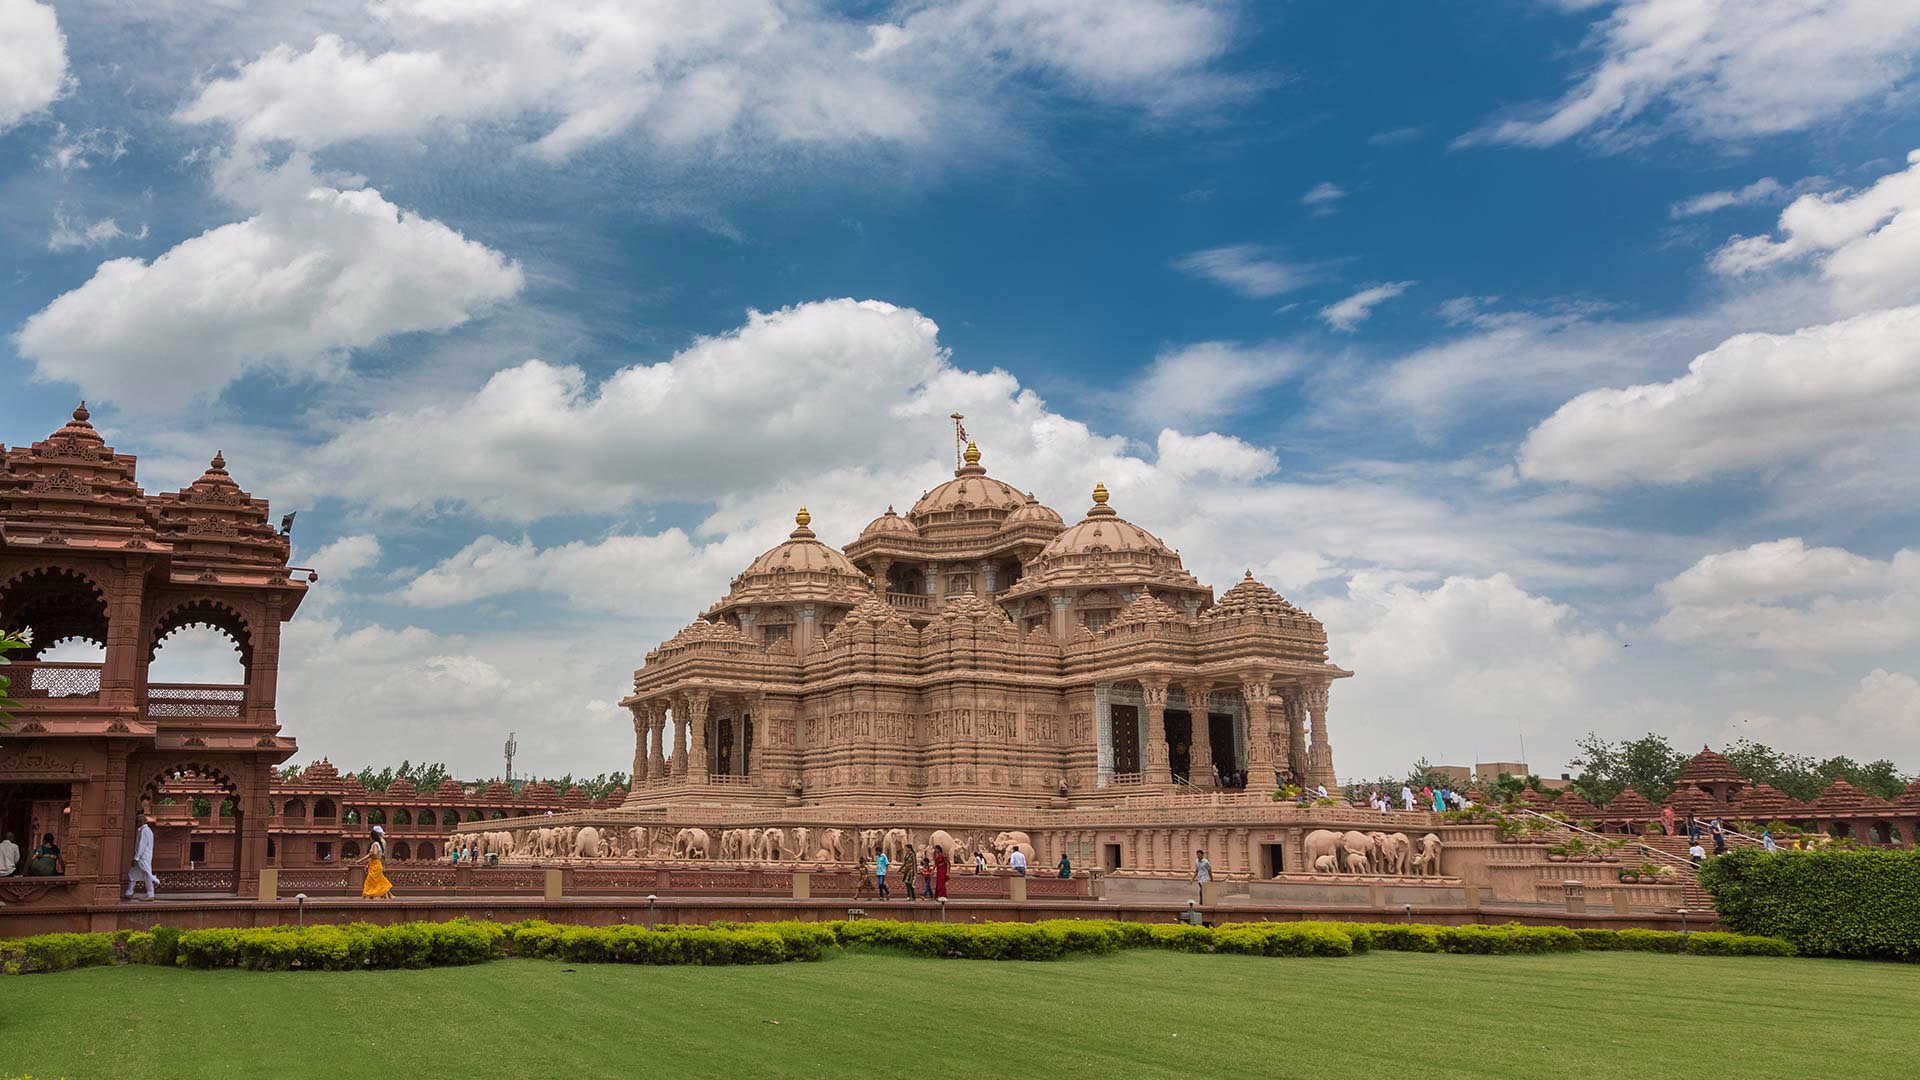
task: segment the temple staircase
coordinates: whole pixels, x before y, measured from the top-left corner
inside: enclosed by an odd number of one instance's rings
[[[1647,861],[1673,868],[1682,886],[1680,907],[1689,910],[1714,911],[1715,907],[1710,893],[1700,884],[1698,873],[1687,853],[1688,841],[1686,837],[1659,834],[1628,837],[1628,849]],[[1566,836],[1601,842],[1617,841],[1624,837],[1600,834],[1526,807],[1518,807],[1519,814],[1551,822],[1550,833],[1561,833]],[[1761,846],[1760,841],[1722,828],[1732,845],[1736,837],[1757,847]]]

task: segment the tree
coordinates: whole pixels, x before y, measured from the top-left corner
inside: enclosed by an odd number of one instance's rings
[[[1838,755],[1822,760],[1777,750],[1764,744],[1743,740],[1727,750],[1726,755],[1743,777],[1754,783],[1765,783],[1800,801],[1814,800],[1837,779],[1843,779],[1871,795],[1881,798],[1895,798],[1904,791],[1906,781],[1892,761],[1882,758],[1864,765],[1845,755]]]
[[[7,658],[9,653],[27,649],[31,644],[31,632],[24,629],[18,632],[0,632],[0,666],[12,663]],[[0,673],[0,730],[9,730],[12,716],[11,710],[20,707],[19,702],[10,695],[11,677]]]
[[[1589,801],[1604,805],[1630,786],[1656,804],[1665,800],[1674,790],[1689,757],[1675,749],[1664,736],[1651,733],[1639,739],[1613,743],[1592,732],[1575,744],[1580,754],[1569,763],[1581,771],[1573,786]]]

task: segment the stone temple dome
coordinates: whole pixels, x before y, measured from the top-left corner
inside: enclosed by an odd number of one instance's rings
[[[1042,566],[1066,557],[1100,553],[1138,554],[1178,561],[1178,555],[1156,536],[1118,516],[1117,512],[1107,504],[1110,496],[1102,483],[1096,486],[1093,495],[1094,506],[1088,510],[1085,520],[1067,529],[1051,541],[1037,559]]]
[[[819,541],[810,527],[811,515],[803,506],[796,515],[796,527],[785,541],[756,558],[742,576],[787,572],[801,572],[848,575],[857,579],[865,577],[840,551]]]
[[[918,535],[918,530],[911,521],[897,514],[891,505],[884,514],[870,522],[862,531],[860,535],[863,539],[872,537],[893,535],[906,536]]]
[[[926,493],[915,503],[908,516],[912,524],[921,529],[946,525],[961,525],[987,521],[996,525],[1029,501],[1029,496],[1008,483],[988,476],[984,467],[980,465],[981,454],[976,444],[969,443],[963,455],[963,465],[956,470],[954,479],[944,482]]]
[[[1026,503],[1007,517],[1005,525],[1009,527],[1031,522],[1063,527],[1064,521],[1058,513],[1041,503],[1029,493]]]

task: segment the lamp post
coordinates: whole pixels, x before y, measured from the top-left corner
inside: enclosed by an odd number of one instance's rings
[[[1684,939],[1688,933],[1687,922],[1688,909],[1682,906],[1678,911],[1681,922],[1681,932]]]
[[[946,915],[948,898],[943,896],[938,898],[938,902],[940,906],[941,920],[943,924],[947,922]]]
[[[652,931],[655,927],[655,905],[658,899],[657,894],[649,894],[647,898],[649,904],[648,929]]]
[[[303,930],[304,928],[304,907],[307,897],[305,893],[299,893],[294,897],[297,903],[298,927]]]

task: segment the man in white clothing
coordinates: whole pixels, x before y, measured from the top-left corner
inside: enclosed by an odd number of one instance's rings
[[[151,817],[143,817],[137,832],[135,846],[125,894],[125,899],[134,899],[136,885],[144,881],[147,890],[145,900],[154,900],[158,882],[152,868],[155,840]]]
[[[20,850],[11,833],[0,837],[0,877],[11,876],[17,868],[20,856]]]
[[[1406,811],[1410,811],[1414,808],[1415,797],[1409,785],[1403,785],[1401,793],[1401,800]]]
[[[1020,848],[1015,847],[1012,852],[1009,861],[1010,866],[1018,876],[1026,876],[1027,862],[1025,854]]]

